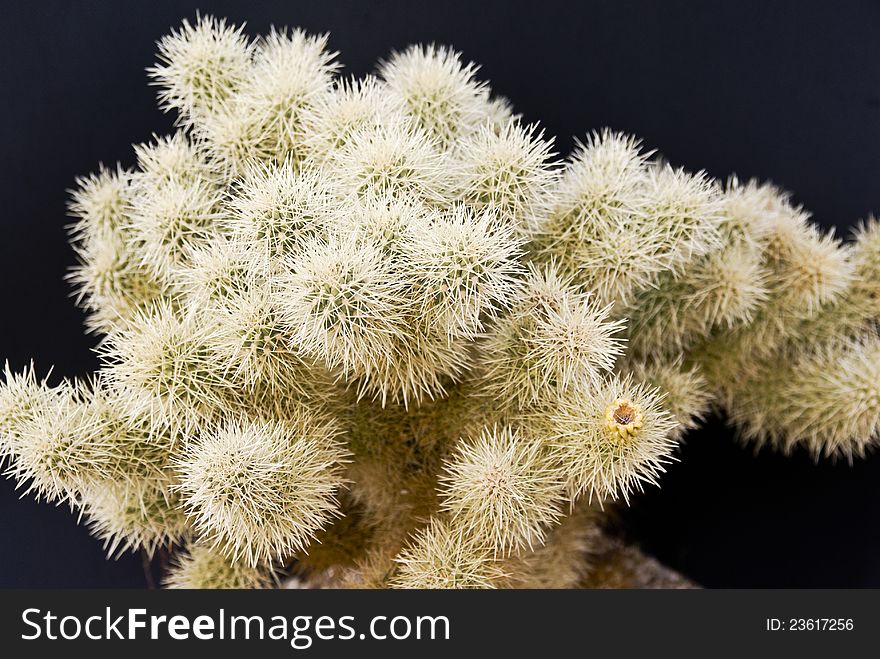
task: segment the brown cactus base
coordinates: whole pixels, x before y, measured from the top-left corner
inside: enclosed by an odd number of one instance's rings
[[[592,558],[592,568],[588,576],[582,583],[583,588],[614,589],[690,589],[701,587],[688,579],[662,564],[654,558],[645,554],[635,546],[627,544],[618,538],[604,534],[598,539]]]

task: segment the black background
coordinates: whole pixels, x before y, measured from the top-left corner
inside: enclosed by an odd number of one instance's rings
[[[172,120],[158,111],[143,69],[153,62],[156,40],[198,9],[247,23],[250,34],[265,32],[270,24],[300,26],[314,32],[331,31],[331,47],[341,51],[347,74],[366,74],[376,59],[413,42],[449,43],[482,66],[482,74],[530,120],[540,120],[565,154],[576,137],[603,126],[635,133],[674,163],[720,176],[761,177],[787,187],[824,225],[844,231],[880,205],[880,4],[869,2],[569,2],[277,2],[3,2],[0,29],[0,315],[0,353],[17,369],[32,357],[43,371],[54,364],[58,374],[80,375],[96,367],[91,338],[82,334],[82,315],[71,302],[63,276],[73,260],[64,231],[66,193],[76,175],[92,172],[99,162],[132,164],[131,144],[169,130]],[[880,586],[880,458],[876,455],[856,464],[814,464],[803,454],[788,458],[741,448],[720,419],[691,437],[657,489],[641,497],[625,517],[634,538],[661,559],[706,586],[827,587]],[[144,586],[138,557],[110,562],[67,509],[17,499],[12,482],[0,479],[0,586]]]

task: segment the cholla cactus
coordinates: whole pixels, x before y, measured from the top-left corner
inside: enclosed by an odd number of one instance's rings
[[[787,452],[803,447],[815,456],[860,456],[880,435],[880,223],[869,218],[848,245],[820,231],[786,194],[765,183],[716,180],[667,165],[631,137],[606,130],[592,134],[561,162],[540,127],[524,124],[457,53],[441,46],[416,46],[390,56],[371,77],[342,80],[326,37],[279,29],[255,41],[222,20],[202,16],[161,40],[158,64],[149,70],[163,109],[176,113],[177,130],[134,148],[136,168],[104,168],[75,182],[71,238],[80,263],[70,275],[89,330],[100,335],[98,374],[50,386],[33,368],[6,372],[0,391],[0,454],[21,489],[77,510],[110,552],[172,553],[168,587],[268,587],[284,572],[303,583],[374,587],[571,587],[591,582],[591,560],[607,511],[658,480],[681,440],[713,409],[725,409],[745,441]]]
[[[205,428],[201,436],[189,442],[177,464],[182,502],[199,534],[220,543],[234,561],[243,557],[254,566],[262,561],[283,560],[305,546],[313,534],[325,526],[336,509],[335,493],[345,453],[334,441],[335,429],[333,423],[316,417],[301,408],[287,414],[282,422],[225,421],[221,426]]]
[[[176,552],[174,561],[165,577],[164,586],[171,589],[257,589],[270,587],[274,582],[272,570],[262,567],[253,567],[242,561],[232,562],[222,554],[204,545],[189,546],[185,551]]]

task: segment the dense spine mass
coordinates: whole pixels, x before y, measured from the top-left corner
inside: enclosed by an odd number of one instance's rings
[[[112,555],[126,550],[173,554],[163,582],[169,587],[269,588],[287,573],[306,583],[367,587],[573,587],[588,582],[605,511],[658,481],[684,435],[714,409],[725,409],[744,440],[786,452],[802,447],[815,456],[860,456],[876,442],[880,428],[880,224],[869,218],[847,244],[819,230],[783,191],[759,182],[721,181],[672,167],[629,136],[606,130],[590,134],[565,161],[556,158],[552,141],[538,126],[524,123],[457,52],[440,46],[416,46],[394,53],[363,79],[342,78],[326,37],[279,29],[257,40],[221,20],[203,16],[161,39],[157,64],[148,70],[163,110],[175,113],[177,130],[134,147],[136,167],[109,169],[78,179],[70,201],[71,237],[79,262],[69,275],[90,331],[99,335],[100,371],[90,378],[49,382],[30,365],[16,373],[7,365],[0,393],[0,455],[19,488],[77,511]]]

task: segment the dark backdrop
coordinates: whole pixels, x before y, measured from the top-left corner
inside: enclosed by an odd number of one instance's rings
[[[540,120],[566,153],[574,137],[603,126],[634,132],[677,164],[716,175],[769,178],[788,189],[825,225],[845,230],[880,205],[880,5],[842,0],[816,7],[804,2],[450,2],[164,2],[3,2],[0,32],[0,224],[0,351],[17,369],[33,356],[41,370],[53,364],[61,375],[83,374],[97,365],[63,276],[73,259],[64,234],[66,191],[76,175],[93,171],[99,161],[132,164],[131,144],[169,129],[172,121],[158,111],[143,69],[154,61],[154,41],[198,9],[247,23],[250,33],[265,32],[270,24],[298,25],[315,32],[329,31],[348,73],[363,74],[392,49],[429,40],[453,45],[482,66],[482,74],[530,120]],[[854,465],[813,464],[804,456],[750,455],[719,419],[689,439],[658,489],[648,492],[626,515],[633,537],[663,560],[706,586],[880,586],[880,460],[876,455]],[[67,509],[18,499],[11,482],[0,478],[0,586],[144,586],[139,559],[130,556],[111,563]]]

